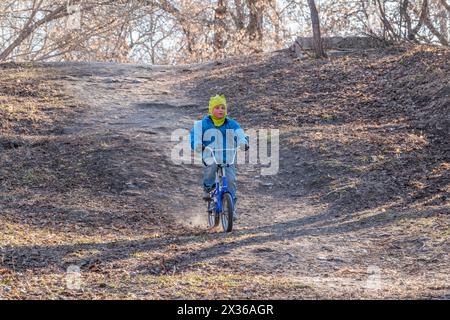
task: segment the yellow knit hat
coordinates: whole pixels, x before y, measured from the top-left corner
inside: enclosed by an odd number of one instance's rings
[[[210,98],[209,103],[209,113],[213,121],[215,126],[219,126],[223,124],[227,115],[227,111],[226,100],[224,95],[217,95],[215,96]],[[224,118],[217,118],[213,116],[213,111],[214,107],[219,105],[223,105],[225,108]]]

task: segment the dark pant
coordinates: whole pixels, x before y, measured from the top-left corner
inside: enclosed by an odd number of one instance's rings
[[[236,166],[232,165],[224,168],[227,184],[228,189],[232,195],[233,199],[236,199]],[[215,176],[217,168],[217,164],[214,163],[210,165],[205,166],[203,174],[203,183],[204,187],[210,189],[214,185],[215,181]]]

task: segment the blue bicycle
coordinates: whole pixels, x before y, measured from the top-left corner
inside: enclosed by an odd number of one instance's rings
[[[233,227],[234,200],[230,192],[227,187],[227,182],[224,168],[233,165],[236,157],[237,149],[213,149],[209,147],[205,147],[205,149],[210,151],[213,159],[217,166],[215,182],[210,194],[210,199],[207,204],[208,220],[210,228],[217,227],[220,221],[222,222],[222,227],[225,232],[231,232]],[[232,162],[222,163],[215,157],[215,152],[223,152],[232,151],[233,153]]]

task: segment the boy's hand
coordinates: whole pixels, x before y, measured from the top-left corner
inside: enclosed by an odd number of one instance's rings
[[[197,144],[195,148],[195,152],[199,152],[198,153],[202,152],[203,148],[202,144]]]
[[[249,149],[249,145],[244,143],[245,144],[241,144],[240,147],[240,149],[243,151],[247,151]]]

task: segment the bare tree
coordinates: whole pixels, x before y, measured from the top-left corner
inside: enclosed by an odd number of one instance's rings
[[[0,54],[0,61],[4,61],[12,54],[15,49],[19,47],[40,28],[44,27],[53,22],[69,16],[71,14],[67,9],[67,2],[63,2],[62,4],[51,4],[44,7],[44,0],[33,0],[26,23],[18,30],[16,31],[15,38]],[[89,3],[83,2],[82,4],[81,0],[74,0],[70,3],[82,5],[83,11],[88,12],[96,7],[112,3],[115,0],[110,0],[106,1]]]
[[[419,19],[415,27],[412,27],[412,22],[410,14],[408,9],[410,5],[410,0],[403,0],[403,1],[400,7],[400,15],[404,20],[406,24],[406,33],[403,37],[407,36],[406,37],[407,40],[417,42],[416,37],[417,34],[420,30],[423,25],[423,22],[426,14],[427,8],[427,2],[425,1],[423,2],[420,15],[419,14]]]
[[[215,9],[214,26],[214,51],[217,53],[221,53],[225,46],[225,33],[227,29],[226,21],[225,21],[227,9],[225,0],[219,0]]]
[[[436,20],[441,23],[442,28],[440,31],[439,29],[431,19],[429,13],[428,1],[424,0],[424,3],[428,3],[427,4],[424,16],[424,23],[430,31],[438,40],[442,45],[448,46],[448,37],[447,35],[448,31],[448,27],[446,26],[444,28],[444,23],[446,24],[446,19],[442,19],[443,17],[447,17],[442,15],[443,10],[440,10],[435,16]]]
[[[262,51],[263,31],[263,16],[265,8],[265,0],[247,0],[249,11],[249,22],[247,26],[247,30],[248,39],[253,48],[254,51]]]
[[[445,0],[440,0],[441,8],[439,13],[439,17],[440,33],[442,37],[442,39],[441,44],[448,45],[449,43],[449,26],[448,21],[449,17],[448,16],[450,12],[450,5],[447,4]]]
[[[230,12],[234,22],[236,28],[238,32],[244,29],[245,27],[245,22],[244,5],[242,1],[243,0],[234,0],[235,14],[232,12]]]
[[[450,9],[449,0],[353,0],[345,1],[321,0],[320,4],[314,1],[283,0],[104,0],[5,0],[0,2],[0,61],[97,60],[125,62],[129,61],[152,63],[187,63],[198,62],[240,54],[274,50],[289,46],[295,36],[311,36],[311,24],[318,57],[325,55],[321,39],[322,35],[331,36],[366,35],[395,42],[433,43],[448,46],[449,28],[448,20]],[[67,4],[80,6],[82,19],[79,29],[67,29],[67,20],[74,17],[67,8]]]
[[[313,34],[314,49],[316,57],[318,58],[322,58],[326,57],[326,54],[323,48],[320,30],[320,22],[318,12],[314,0],[308,0],[308,4],[310,9]]]

